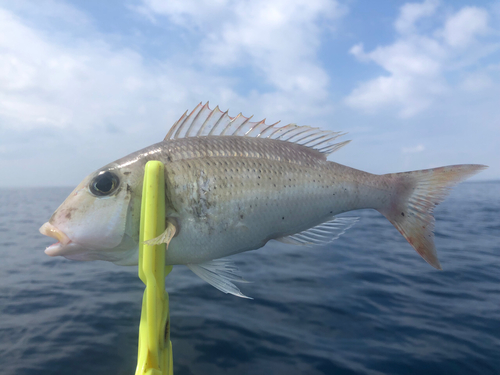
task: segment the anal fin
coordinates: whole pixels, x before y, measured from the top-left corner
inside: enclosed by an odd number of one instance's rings
[[[297,245],[315,245],[326,244],[331,242],[338,238],[357,222],[359,218],[357,217],[343,217],[339,218],[333,218],[333,219],[298,233],[284,237],[276,238],[275,240],[288,244]]]

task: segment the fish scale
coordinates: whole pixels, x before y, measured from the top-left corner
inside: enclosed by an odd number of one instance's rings
[[[232,117],[217,107],[213,110],[200,103],[190,114],[185,113],[172,127],[163,141],[124,157],[101,168],[86,177],[40,229],[41,233],[59,240],[44,251],[49,255],[78,260],[106,260],[122,265],[137,264],[142,188],[145,164],[150,160],[160,160],[165,164],[166,187],[166,231],[147,243],[167,243],[166,264],[186,264],[196,274],[223,292],[245,297],[231,281],[241,281],[234,266],[224,256],[260,248],[272,239],[291,244],[306,246],[328,243],[336,239],[355,223],[355,218],[335,217],[340,213],[365,208],[376,209],[390,221],[426,261],[434,267],[440,269],[434,242],[434,206],[442,202],[453,185],[486,168],[482,165],[457,165],[403,173],[376,175],[361,171],[326,160],[327,156],[337,151],[350,141],[336,142],[344,134],[307,126],[268,124],[263,121],[253,122],[241,115]]]
[[[316,226],[339,213],[358,208],[372,207],[381,194],[379,189],[369,190],[381,179],[373,175],[326,161],[324,155],[299,144],[288,148],[283,141],[255,138],[232,137],[209,137],[189,138],[167,141],[161,146],[172,155],[172,162],[166,164],[167,189],[173,215],[177,218],[180,228],[179,233],[170,243],[167,258],[169,264],[198,263],[263,246],[270,239],[283,237]],[[202,190],[201,183],[206,185]]]

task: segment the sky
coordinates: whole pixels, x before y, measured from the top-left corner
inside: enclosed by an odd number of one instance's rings
[[[418,2],[336,0],[200,0],[168,1],[164,0],[0,1],[0,187],[74,186],[91,172],[112,161],[162,140],[170,127],[185,111],[207,101],[234,116],[238,113],[271,122],[294,123],[347,132],[353,142],[330,156],[330,160],[372,173],[380,174],[466,163],[487,164],[490,168],[473,178],[477,180],[500,180],[500,1],[427,0]]]

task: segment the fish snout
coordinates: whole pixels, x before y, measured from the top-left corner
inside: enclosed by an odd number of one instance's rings
[[[71,241],[67,235],[49,222],[45,222],[39,230],[41,234],[51,237],[58,240],[61,244],[66,245],[70,243]]]
[[[47,222],[41,226],[39,230],[41,234],[51,237],[59,241],[58,242],[48,247],[44,252],[48,255],[55,256],[58,251],[62,246],[66,246],[72,242],[70,238],[63,232],[49,222]]]

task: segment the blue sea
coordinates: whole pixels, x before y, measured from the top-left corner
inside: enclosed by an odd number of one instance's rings
[[[443,271],[437,271],[423,261],[390,223],[374,210],[349,213],[362,219],[339,239],[327,246],[304,248],[275,243],[259,250],[233,256],[244,277],[254,283],[240,285],[241,291],[255,299],[249,300],[223,294],[194,275],[185,267],[177,266],[167,278],[171,310],[171,338],[173,345],[175,374],[482,374],[500,374],[500,182],[469,182],[457,186],[446,201],[436,208],[436,244]],[[54,241],[39,234],[38,230],[73,188],[0,189],[0,373],[21,375],[78,374],[134,374],[136,364],[138,327],[144,286],[137,276],[137,267],[121,267],[107,262],[78,262],[45,256],[43,249]]]

